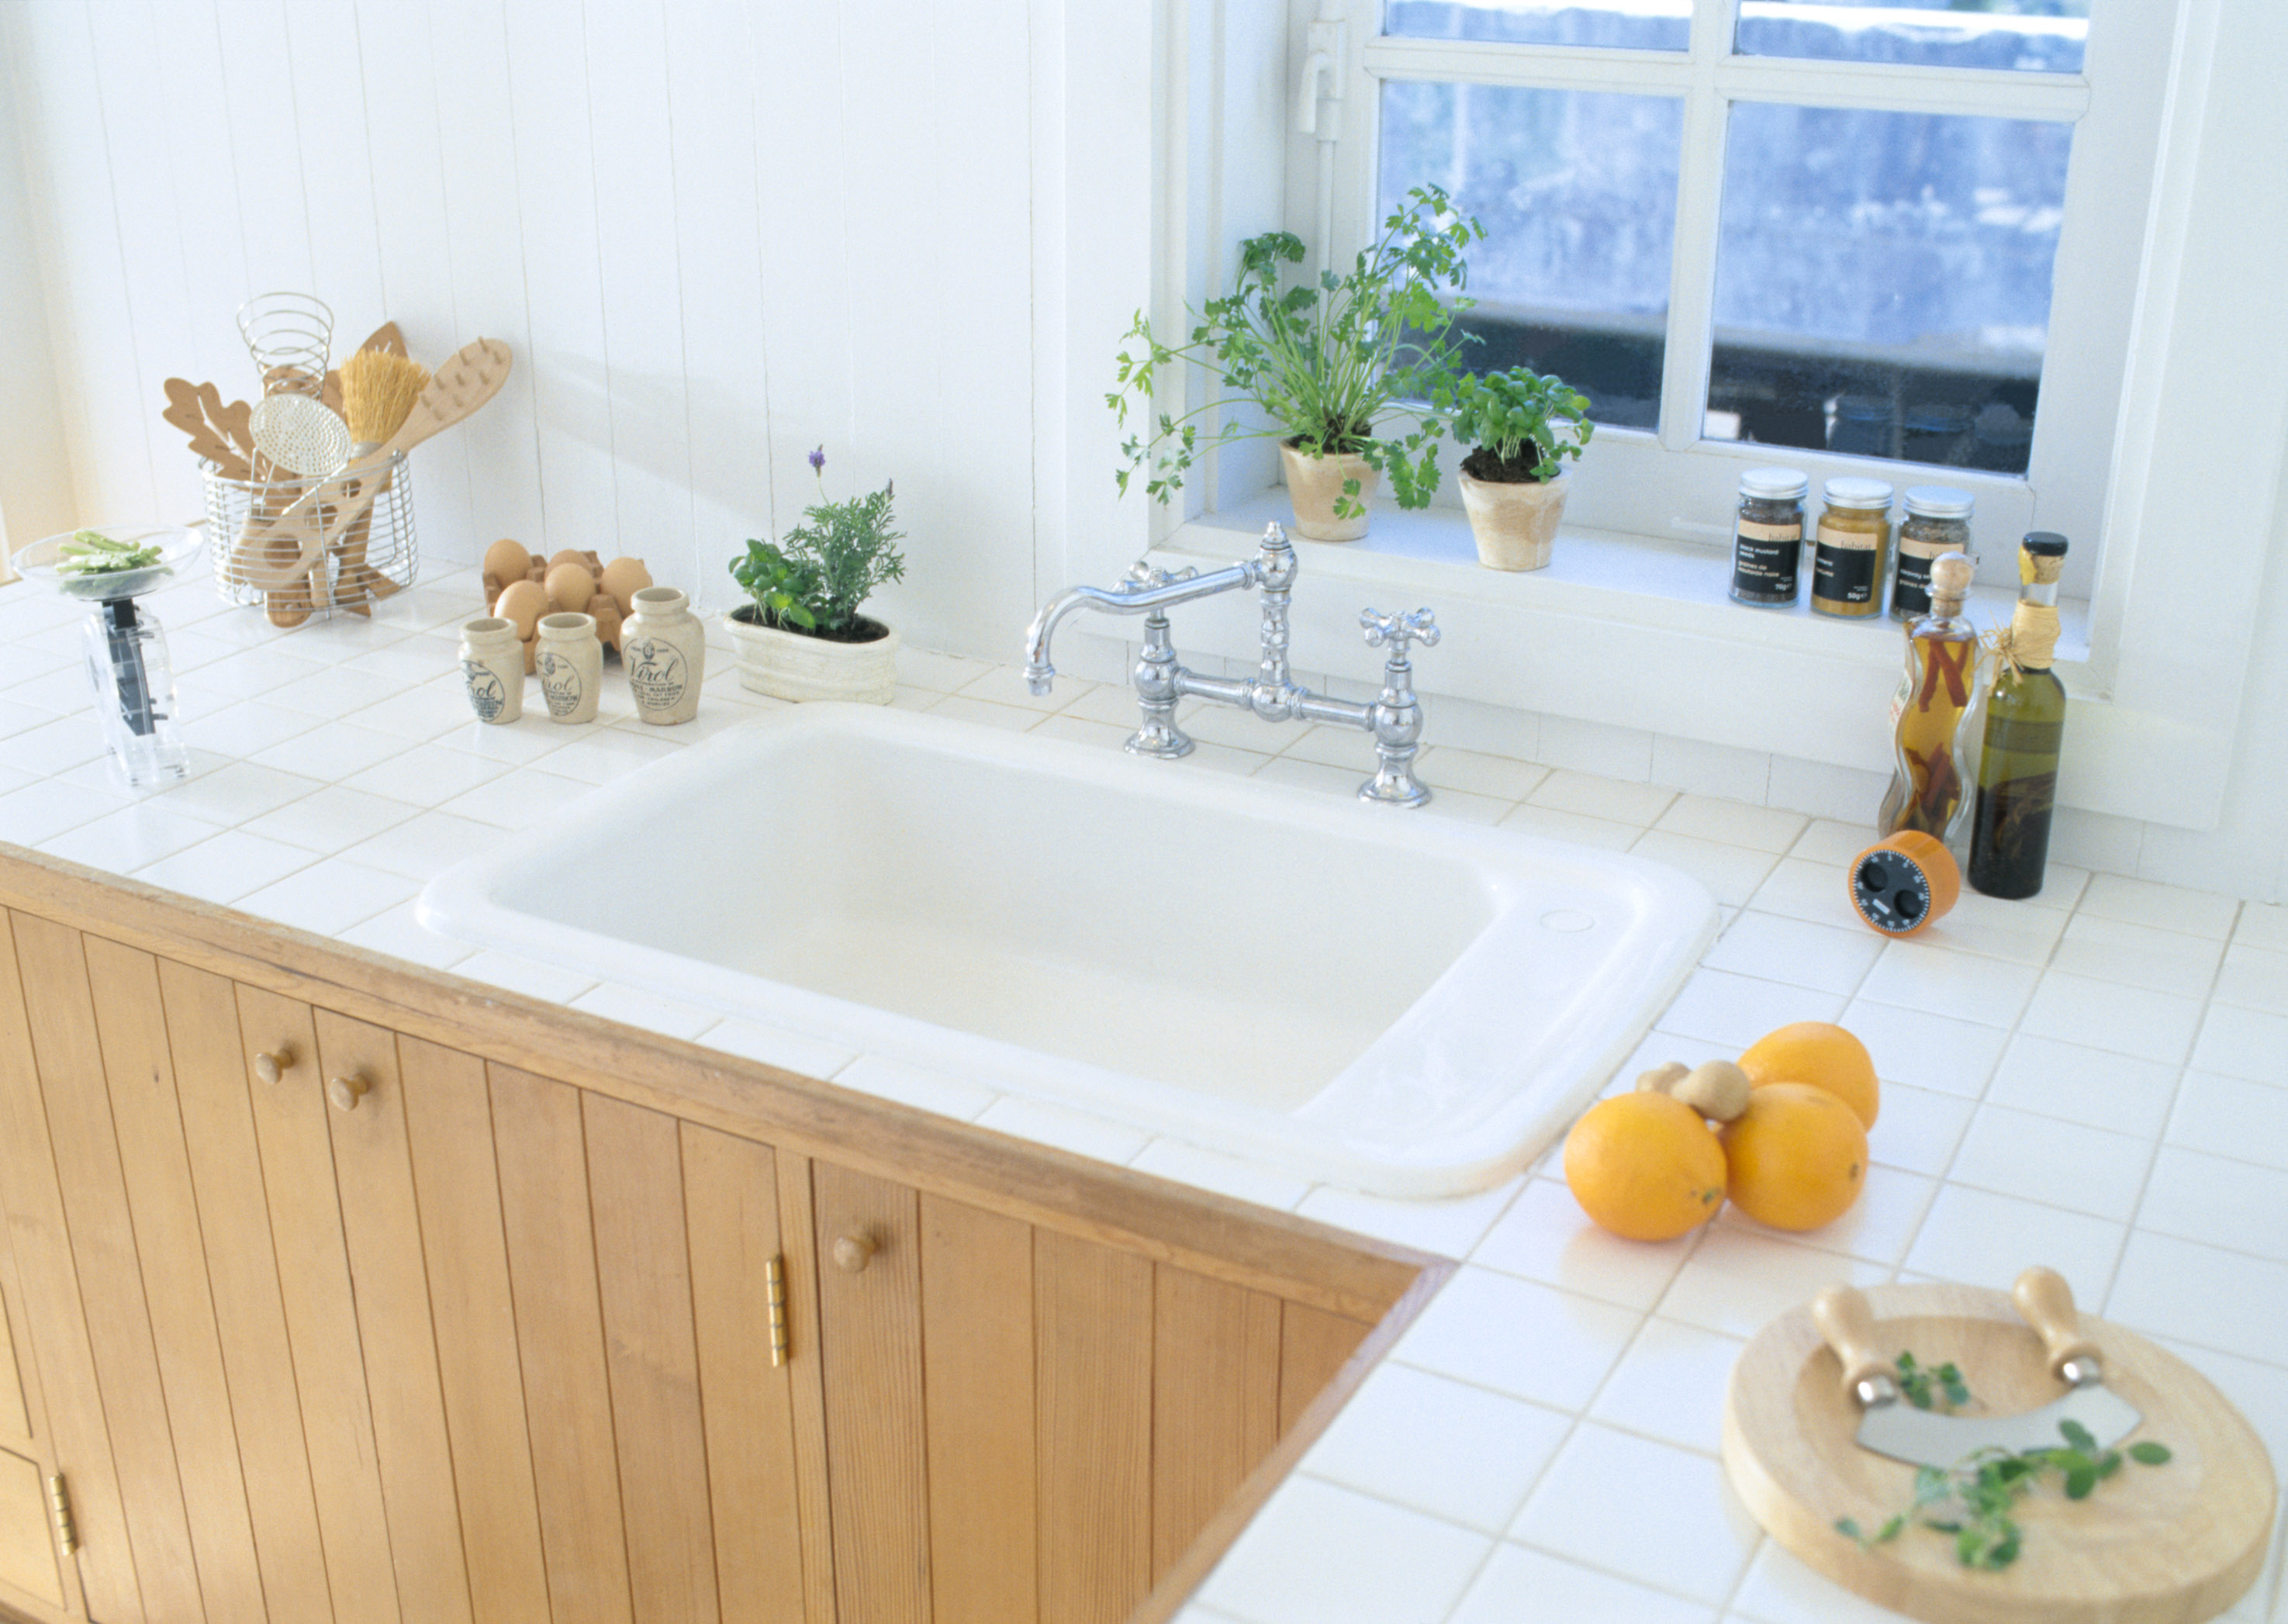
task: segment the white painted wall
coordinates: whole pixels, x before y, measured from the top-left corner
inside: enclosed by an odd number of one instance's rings
[[[1195,60],[1221,8],[1036,0],[73,0],[0,1],[0,509],[21,540],[71,520],[191,516],[201,503],[189,452],[157,416],[167,376],[217,380],[234,397],[255,388],[232,313],[250,292],[314,290],[334,305],[344,345],[388,318],[431,360],[481,333],[510,343],[518,368],[501,398],[417,455],[423,550],[436,560],[473,560],[493,538],[637,554],[711,607],[728,601],[725,565],[745,536],[792,523],[816,491],[803,456],[823,442],[832,495],[894,476],[911,573],[882,603],[921,644],[1005,661],[1045,590],[1147,545],[1145,506],[1113,499],[1113,428],[1101,403],[1116,335],[1151,296],[1156,249],[1172,257],[1175,286],[1217,279],[1215,245],[1155,237],[1156,167],[1152,77]],[[2258,608],[2221,824],[2205,831],[2079,812],[2062,821],[2062,859],[2268,899],[2282,895],[2288,809],[2278,704],[2288,685],[2288,524],[2271,535],[2260,580],[2217,586]],[[1601,739],[1594,718],[1514,719],[1455,706],[1456,736],[1565,739],[1602,763],[1697,763],[1712,789],[1760,780],[1773,802],[1845,812],[1858,788],[1831,769],[1655,735]],[[1227,62],[1212,115],[1225,127],[1275,126],[1284,87],[1279,63]],[[1276,207],[1274,178],[1235,181],[1200,218]]]

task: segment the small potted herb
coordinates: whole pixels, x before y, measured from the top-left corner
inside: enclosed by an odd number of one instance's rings
[[[905,562],[895,544],[904,536],[891,529],[893,484],[880,490],[838,503],[822,502],[806,508],[804,521],[776,542],[751,538],[744,556],[731,562],[731,574],[752,601],[732,610],[726,619],[737,653],[743,687],[787,700],[833,699],[886,704],[894,694],[897,632],[858,610],[877,586],[902,578]],[[807,456],[822,488],[822,446]]]
[[[1117,387],[1106,397],[1124,426],[1132,408],[1149,416],[1153,381],[1163,368],[1198,365],[1217,383],[1213,400],[1188,413],[1158,412],[1149,433],[1132,434],[1121,448],[1128,465],[1116,475],[1124,494],[1134,471],[1146,471],[1148,492],[1164,503],[1180,487],[1200,450],[1200,418],[1214,424],[1209,444],[1272,435],[1279,440],[1299,534],[1314,540],[1347,542],[1365,533],[1367,497],[1385,474],[1402,508],[1426,506],[1438,481],[1435,450],[1443,428],[1441,414],[1425,403],[1451,382],[1459,346],[1449,337],[1467,273],[1463,251],[1484,229],[1456,214],[1444,191],[1426,186],[1410,191],[1408,206],[1388,217],[1381,234],[1340,276],[1330,268],[1315,281],[1285,285],[1285,267],[1303,262],[1304,244],[1292,234],[1275,231],[1242,242],[1234,291],[1200,311],[1188,342],[1173,347],[1161,343],[1140,312],[1126,337],[1141,342],[1118,353]],[[1250,427],[1226,412],[1234,400],[1252,402],[1274,427]]]
[[[1562,461],[1579,456],[1593,434],[1588,400],[1558,378],[1520,367],[1479,376],[1461,375],[1437,399],[1458,444],[1474,447],[1461,463],[1460,488],[1483,566],[1518,572],[1547,566],[1569,485]]]

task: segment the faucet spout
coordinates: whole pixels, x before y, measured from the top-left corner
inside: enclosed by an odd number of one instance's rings
[[[1120,615],[1148,614],[1164,607],[1253,584],[1259,568],[1258,561],[1251,560],[1203,574],[1188,570],[1176,576],[1140,566],[1128,581],[1112,590],[1076,585],[1052,598],[1037,614],[1027,630],[1025,673],[1029,692],[1038,697],[1051,693],[1055,672],[1051,659],[1052,638],[1058,625],[1076,611],[1086,607]]]

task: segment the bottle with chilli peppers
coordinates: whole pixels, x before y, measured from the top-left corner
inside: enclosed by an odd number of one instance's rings
[[[1973,757],[1968,726],[1978,693],[1977,666],[1982,640],[1962,611],[1974,566],[1965,554],[1948,551],[1931,561],[1931,611],[1911,621],[1906,630],[1906,669],[1892,706],[1895,744],[1895,773],[1877,816],[1879,833],[1887,836],[1909,828],[1955,844],[1971,801],[1964,770]]]

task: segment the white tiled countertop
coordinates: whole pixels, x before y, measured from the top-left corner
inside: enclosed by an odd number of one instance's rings
[[[1724,1381],[1747,1336],[1826,1284],[1947,1278],[2002,1287],[2028,1262],[2059,1267],[2085,1307],[2149,1335],[2209,1376],[2288,1461],[2288,911],[2053,865],[2041,898],[2006,904],[1971,894],[1922,939],[1886,943],[1854,922],[1842,866],[1871,838],[1866,828],[1435,744],[1420,759],[1439,812],[1634,849],[1695,872],[1724,905],[1725,930],[1617,1086],[1652,1062],[1730,1055],[1779,1023],[1838,1018],[1868,1042],[1885,1084],[1866,1192],[1850,1215],[1811,1236],[1783,1236],[1728,1210],[1701,1233],[1664,1246],[1618,1241],[1585,1223],[1547,1157],[1530,1175],[1462,1200],[1405,1203],[1369,1199],[1098,1120],[433,936],[413,919],[412,899],[432,874],[616,775],[761,712],[717,646],[698,721],[675,729],[639,725],[611,667],[599,724],[481,726],[471,719],[454,658],[457,630],[481,594],[469,571],[428,581],[358,618],[280,631],[193,578],[147,600],[168,631],[195,764],[187,781],[155,792],[127,788],[105,756],[80,662],[80,607],[30,582],[0,590],[0,839],[1021,1136],[1463,1259],[1463,1266],[1183,1611],[1185,1624],[1807,1623],[1895,1618],[1834,1588],[1765,1540],[1725,1485],[1717,1454]],[[1068,681],[1037,701],[1015,669],[909,650],[898,704],[1116,749],[1134,718],[1125,691]],[[1216,709],[1197,717],[1198,754],[1165,770],[1245,772],[1349,795],[1371,762],[1362,734],[1271,725]],[[2282,1620],[2279,1528],[2265,1576],[2228,1618]]]

